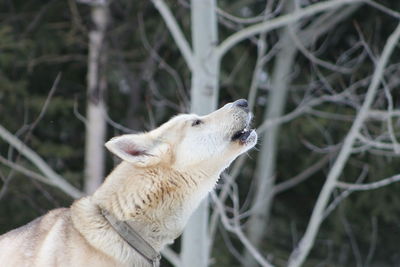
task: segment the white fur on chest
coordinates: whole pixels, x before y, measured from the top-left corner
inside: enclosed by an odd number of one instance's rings
[[[177,199],[171,196],[171,199],[166,200],[165,206],[161,209],[163,214],[157,215],[164,219],[159,222],[157,234],[151,233],[149,234],[163,243],[162,246],[173,242],[182,232],[190,217],[199,205],[203,199],[207,197],[209,193],[215,186],[218,176],[213,177],[208,177],[207,179],[203,180],[197,185],[195,190],[188,188],[186,192],[181,192],[184,197],[180,199],[181,201],[177,202]]]
[[[182,231],[190,217],[197,208],[203,199],[207,198],[210,191],[214,189],[218,176],[208,178],[205,180],[201,181],[195,190],[190,192],[186,197],[183,202],[181,206],[181,210],[179,211],[173,216],[174,220],[170,221],[168,225],[174,225],[174,228],[178,229]]]

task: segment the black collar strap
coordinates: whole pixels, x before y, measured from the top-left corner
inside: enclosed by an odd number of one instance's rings
[[[158,267],[161,257],[161,255],[145,240],[127,223],[124,221],[117,220],[113,215],[101,208],[101,212],[104,217],[110,224],[113,228],[121,237],[123,239],[138,253],[145,259],[149,262],[150,265],[154,267]]]

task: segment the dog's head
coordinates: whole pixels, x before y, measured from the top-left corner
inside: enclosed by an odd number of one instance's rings
[[[139,167],[147,167],[159,164],[166,164],[170,167],[185,171],[192,170],[195,168],[205,171],[217,172],[221,171],[229,165],[237,156],[253,147],[257,141],[257,133],[253,130],[249,129],[249,124],[251,120],[251,114],[249,111],[246,100],[237,100],[205,116],[200,116],[192,114],[186,114],[178,115],[159,127],[147,133],[123,135],[112,139],[106,143],[106,147],[113,153],[123,160],[131,163]]]

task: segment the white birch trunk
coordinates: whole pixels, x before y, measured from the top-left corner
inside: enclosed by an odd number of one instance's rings
[[[266,228],[269,218],[271,203],[273,199],[273,188],[275,181],[275,173],[279,131],[280,125],[276,124],[268,128],[261,140],[262,140],[259,157],[257,161],[256,180],[256,191],[252,206],[252,214],[248,223],[247,230],[249,239],[254,246],[258,247],[265,236]],[[264,114],[264,120],[268,120],[280,117],[284,111],[288,89],[290,81],[290,75],[297,49],[290,41],[288,29],[284,29],[281,34],[282,42],[282,48],[277,56],[272,77],[272,90],[269,96],[267,107]],[[246,252],[245,257],[246,266],[259,266],[250,254]]]
[[[87,98],[86,132],[85,155],[85,174],[84,191],[89,194],[94,192],[98,186],[102,183],[104,176],[104,162],[105,154],[104,147],[106,132],[105,110],[104,95],[106,89],[107,83],[105,75],[106,60],[105,45],[105,35],[108,22],[108,7],[105,3],[104,5],[95,5],[91,7],[91,12],[92,20],[94,25],[89,34],[89,48],[88,71],[87,79],[88,85]]]
[[[265,133],[258,158],[256,175],[257,179],[256,191],[253,203],[254,211],[249,220],[248,226],[249,240],[258,248],[266,234],[274,193],[276,162],[279,132],[280,128],[278,124],[270,127]],[[268,106],[264,116],[264,120],[274,119],[283,115],[288,90],[290,83],[289,77],[295,57],[297,53],[297,49],[290,36],[289,27],[281,31],[282,48],[277,57],[272,78],[272,91],[268,102]],[[312,37],[317,38],[321,35],[358,9],[359,5],[354,5],[344,9],[341,13],[321,21],[317,20],[309,26],[310,30],[321,25],[324,21],[323,27]],[[310,45],[313,39],[306,35],[301,33],[298,37],[302,40],[302,44],[306,47]],[[257,266],[255,261],[250,254],[246,252],[245,257],[246,266]],[[303,33],[308,33],[307,28]],[[296,31],[295,27],[291,30]],[[294,33],[299,34],[300,32]]]
[[[219,59],[213,55],[217,42],[217,30],[216,7],[215,0],[191,0],[192,27],[192,33],[194,62],[192,72],[191,97],[191,112],[203,115],[215,110],[217,106],[218,94]],[[182,262],[184,267],[203,267],[208,266],[209,258],[208,213],[208,200],[205,199],[189,220],[182,237]]]

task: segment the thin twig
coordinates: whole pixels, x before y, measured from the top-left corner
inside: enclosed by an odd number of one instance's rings
[[[336,185],[338,188],[345,189],[353,191],[363,191],[377,189],[381,188],[381,187],[389,185],[393,183],[398,182],[400,181],[400,175],[396,175],[389,177],[376,182],[369,183],[363,184],[354,184],[337,181]]]
[[[47,178],[22,166],[11,161],[7,160],[7,159],[0,155],[0,163],[1,163],[10,168],[25,175],[29,177],[37,180],[46,184],[54,186],[54,184]]]
[[[244,234],[241,228],[233,225],[230,223],[228,218],[225,213],[223,204],[219,201],[218,197],[214,194],[211,194],[213,200],[216,205],[216,209],[220,212],[221,220],[224,226],[227,230],[236,234],[239,239],[246,248],[253,256],[261,266],[266,267],[272,267],[272,266],[259,252],[250,242],[246,236]]]
[[[366,259],[364,265],[366,267],[370,266],[370,263],[372,259],[376,249],[378,233],[378,220],[375,216],[371,218],[372,231],[371,232],[371,240],[370,245]]]
[[[360,251],[359,246],[353,232],[351,225],[348,221],[344,213],[343,209],[340,209],[339,213],[341,222],[342,222],[344,229],[349,239],[351,248],[352,249],[356,264],[357,267],[363,267],[361,255]]]
[[[47,110],[47,108],[57,88],[62,75],[61,73],[58,73],[56,77],[55,81],[54,81],[49,93],[38,116],[35,120],[29,127],[28,133],[27,136],[29,136],[33,130],[37,125],[39,122],[43,117]],[[25,142],[27,141],[26,139]]]
[[[304,181],[310,177],[328,163],[332,156],[332,155],[328,154],[327,155],[297,175],[292,178],[289,179],[274,186],[274,190],[273,191],[274,195],[276,195],[282,192],[290,189]]]

